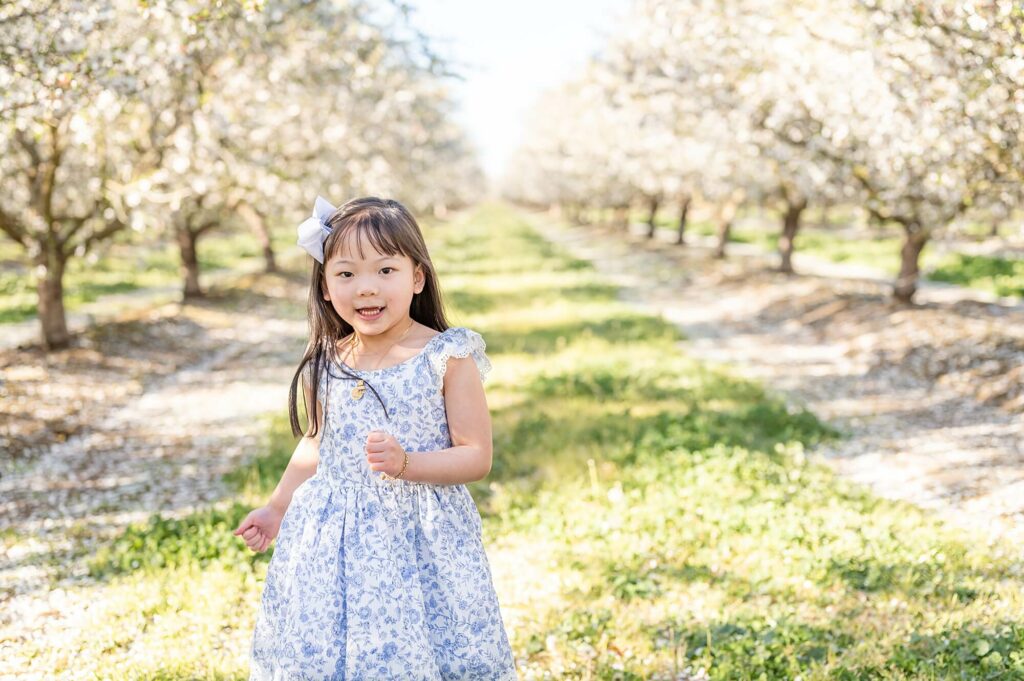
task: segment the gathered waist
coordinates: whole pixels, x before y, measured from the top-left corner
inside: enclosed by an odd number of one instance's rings
[[[333,490],[346,489],[350,488],[363,491],[371,489],[387,492],[412,494],[418,491],[428,491],[438,493],[457,493],[465,485],[446,485],[416,481],[382,479],[376,478],[350,478],[329,473],[318,472],[306,481],[311,484],[321,484]]]

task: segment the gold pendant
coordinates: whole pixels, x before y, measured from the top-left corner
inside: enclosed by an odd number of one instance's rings
[[[364,379],[359,379],[356,385],[351,392],[351,397],[356,400],[360,399],[363,395],[365,391]]]

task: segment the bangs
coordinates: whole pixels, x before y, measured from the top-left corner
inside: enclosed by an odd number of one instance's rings
[[[388,228],[385,217],[377,211],[365,210],[353,216],[349,216],[333,226],[336,235],[325,258],[325,263],[335,256],[341,254],[345,247],[354,244],[360,258],[365,260],[366,256],[364,245],[367,240],[373,248],[382,255],[409,255],[398,238],[401,230]]]

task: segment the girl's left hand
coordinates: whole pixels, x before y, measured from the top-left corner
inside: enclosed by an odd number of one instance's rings
[[[393,436],[380,430],[374,430],[369,433],[366,440],[365,450],[371,470],[384,473],[393,477],[401,471],[405,458],[405,450]]]

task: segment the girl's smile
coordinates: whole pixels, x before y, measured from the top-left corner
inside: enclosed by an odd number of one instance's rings
[[[381,317],[386,306],[379,306],[377,307],[371,307],[357,308],[357,313],[363,320],[372,321],[379,319]]]

